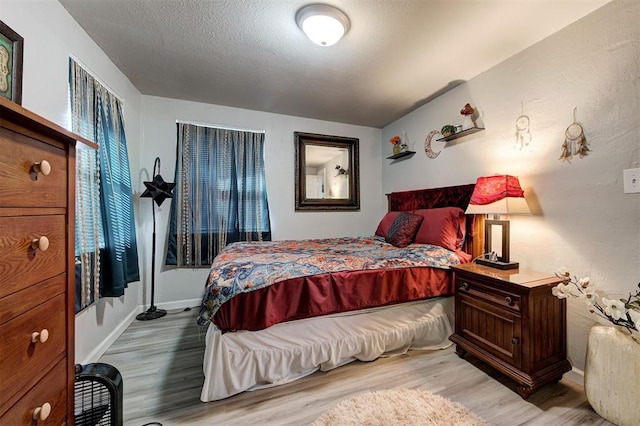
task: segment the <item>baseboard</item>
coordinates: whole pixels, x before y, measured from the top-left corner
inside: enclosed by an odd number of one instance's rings
[[[200,299],[189,299],[185,300],[175,301],[160,303],[156,304],[157,307],[163,309],[168,310],[190,308],[196,307],[200,305],[202,300]],[[139,306],[140,311],[138,312],[142,312],[148,308],[148,306]]]
[[[76,359],[76,363],[84,364],[96,362],[109,348],[117,339],[135,320],[136,315],[145,311],[149,307],[145,305],[139,305],[135,310],[131,312],[115,327],[104,340],[88,354],[86,358],[80,362]],[[183,309],[189,307],[196,307],[200,305],[202,299],[189,299],[185,300],[175,301],[156,304],[157,307],[166,310]]]
[[[99,345],[94,348],[92,352],[88,354],[86,358],[80,362],[76,359],[76,363],[84,364],[96,362],[118,338],[135,319],[135,317],[141,310],[139,308],[129,313],[108,335]]]
[[[579,369],[575,367],[573,367],[571,371],[565,373],[564,377],[565,377],[574,382],[582,386],[584,386],[584,371]]]

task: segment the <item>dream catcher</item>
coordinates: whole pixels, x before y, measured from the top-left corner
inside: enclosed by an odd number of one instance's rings
[[[530,121],[529,117],[525,115],[522,115],[517,118],[515,123],[516,131],[516,147],[521,150],[525,147],[529,147],[531,142],[532,138],[529,127],[530,125]]]
[[[587,145],[587,141],[582,126],[576,122],[576,112],[577,108],[574,108],[573,117],[574,118],[573,123],[569,125],[565,131],[565,140],[562,146],[561,151],[560,160],[568,160],[574,155],[578,155],[582,157],[586,156],[590,150]]]
[[[530,131],[530,118],[524,114],[522,105],[521,111],[521,115],[516,119],[515,124],[516,131],[515,135],[516,137],[516,141],[515,146],[521,150],[525,147],[529,147],[532,140],[532,137]]]

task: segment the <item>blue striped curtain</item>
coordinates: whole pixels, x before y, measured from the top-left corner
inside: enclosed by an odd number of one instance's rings
[[[73,131],[97,143],[99,147],[98,152],[81,148],[77,157],[76,222],[76,312],[103,297],[118,297],[123,295],[128,283],[139,280],[139,271],[130,172],[121,101],[76,62],[70,58],[70,92],[72,124]]]
[[[264,169],[264,133],[213,128],[183,123],[177,123],[177,148],[174,196],[172,200],[168,246],[166,264],[181,267],[210,267],[216,254],[229,243],[240,241],[271,241],[271,235]]]

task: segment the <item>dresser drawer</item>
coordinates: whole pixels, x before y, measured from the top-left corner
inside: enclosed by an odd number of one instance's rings
[[[42,379],[0,418],[0,425],[53,425],[57,426],[65,423],[67,411],[67,396],[66,387],[67,383],[66,358],[58,362],[51,372]],[[34,421],[34,412],[36,408],[41,407],[49,403],[49,407],[44,407],[45,410],[50,407],[50,412],[46,419]],[[32,374],[28,370],[25,374]]]
[[[457,276],[456,281],[457,291],[461,294],[466,294],[499,306],[511,309],[519,312],[521,308],[521,297],[518,293],[493,286],[489,283],[485,283],[480,281],[463,276]]]
[[[36,283],[65,272],[66,262],[65,252],[66,248],[65,215],[60,215],[42,216],[0,217],[0,228],[2,232],[0,236],[0,298],[7,295],[28,287]],[[42,236],[48,237],[49,247],[44,251],[32,248],[32,240]]]
[[[0,127],[0,205],[4,207],[67,207],[67,160],[65,151],[21,134]],[[47,161],[50,166],[50,173],[46,176],[41,173],[34,173],[33,165],[43,161]]]
[[[0,325],[1,325],[43,303],[47,300],[59,294],[64,294],[67,284],[67,274],[62,274],[34,285],[23,290],[12,294],[0,299]]]
[[[63,357],[66,350],[65,295],[61,294],[57,296],[0,326],[0,340],[2,344],[0,351],[0,395],[5,399],[24,389],[31,381],[43,376],[52,363]],[[49,338],[44,342],[32,343],[32,333],[41,331],[47,330]]]

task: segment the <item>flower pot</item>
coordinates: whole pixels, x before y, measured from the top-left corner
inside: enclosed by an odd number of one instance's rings
[[[640,425],[640,364],[640,346],[628,333],[611,326],[593,326],[590,332],[587,349],[584,383],[586,396],[589,403],[600,416],[620,426],[635,426]]]
[[[398,144],[397,144],[393,146],[393,154],[395,155],[400,153],[401,151],[401,146]]]

